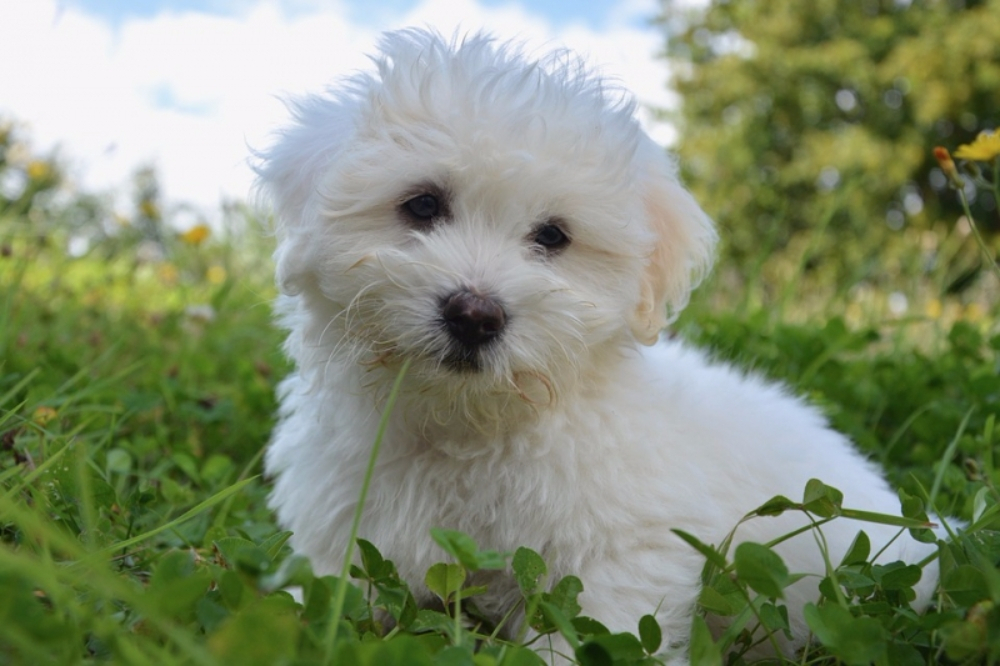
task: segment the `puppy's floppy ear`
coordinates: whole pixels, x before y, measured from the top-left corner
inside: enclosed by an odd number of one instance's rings
[[[644,161],[645,167],[641,176],[640,189],[649,228],[653,235],[653,244],[642,279],[638,304],[630,321],[631,329],[637,340],[649,346],[657,341],[660,331],[686,306],[690,294],[711,267],[717,238],[713,223],[700,207],[689,192],[678,182],[674,166],[662,148],[648,139],[639,151],[639,159]]]
[[[277,284],[283,293],[297,294],[319,258],[322,199],[320,185],[354,130],[351,100],[329,96],[311,96],[288,103],[295,122],[280,132],[272,146],[265,150],[254,152],[258,162],[253,166],[258,176],[256,187],[258,195],[273,207],[276,219],[276,234],[279,241],[275,254]]]

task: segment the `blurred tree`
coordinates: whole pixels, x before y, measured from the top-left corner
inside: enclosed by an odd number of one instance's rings
[[[811,230],[812,264],[834,269],[841,280],[878,272],[878,251],[905,227],[932,228],[936,222],[952,222],[960,213],[953,196],[937,196],[947,185],[930,152],[935,144],[953,146],[970,141],[979,130],[998,127],[1000,116],[1000,0],[717,0],[702,3],[662,0],[667,49],[682,102],[673,119],[680,133],[677,148],[688,184],[721,226],[728,255],[744,266],[767,253],[793,251],[800,231]],[[985,230],[998,231],[997,205],[991,196],[980,194],[975,211]]]
[[[179,243],[196,248],[204,243],[213,232],[204,215],[197,207],[186,203],[165,202],[156,166],[148,164],[137,166],[131,177],[131,210],[121,213],[116,211],[116,197],[112,191],[94,192],[78,188],[55,153],[42,157],[31,144],[20,123],[0,117],[0,255],[10,255],[15,242],[26,242],[41,247],[53,244],[75,257],[96,252],[108,260],[120,255],[130,257],[136,267],[143,264],[163,262],[172,256]],[[260,226],[246,206],[237,202],[231,202],[223,208],[224,231],[228,238],[240,233],[249,225]],[[209,269],[208,265],[198,267],[202,274]]]
[[[136,210],[135,224],[144,238],[162,246],[163,242],[163,212],[158,174],[153,166],[142,166],[133,173],[133,194]]]
[[[13,124],[0,118],[0,215],[30,215],[34,208],[45,205],[54,194],[63,180],[62,171],[54,158],[44,158],[33,154],[29,145],[18,135]]]
[[[63,246],[73,255],[82,255],[117,231],[112,221],[110,196],[78,191],[56,154],[41,155],[31,144],[20,124],[0,117],[0,242],[8,253],[14,238],[27,239],[38,246],[54,242]]]

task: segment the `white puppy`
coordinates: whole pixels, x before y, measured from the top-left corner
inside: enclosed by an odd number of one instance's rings
[[[295,121],[262,156],[259,178],[277,210],[279,243],[276,254],[281,320],[290,332],[286,347],[299,370],[281,385],[281,414],[265,463],[275,482],[272,503],[282,524],[295,532],[291,542],[322,574],[340,571],[366,466],[385,401],[404,359],[412,362],[387,430],[360,531],[394,562],[421,601],[431,598],[422,582],[428,566],[446,558],[427,535],[434,526],[462,530],[484,547],[508,551],[527,545],[547,558],[553,579],[572,572],[584,581],[583,610],[616,630],[634,631],[640,616],[656,611],[667,643],[685,643],[704,559],[670,530],[676,527],[718,544],[745,513],[778,493],[798,499],[808,479],[817,477],[845,492],[845,506],[896,514],[900,503],[877,471],[814,410],[779,387],[715,363],[680,343],[659,340],[659,334],[709,267],[717,238],[711,222],[677,181],[672,160],[638,127],[631,99],[589,74],[571,57],[561,53],[538,60],[479,35],[452,43],[431,32],[408,30],[384,36],[373,72],[355,75],[334,90],[295,103]],[[836,520],[822,528],[835,564],[861,528],[870,533],[874,553],[898,533],[894,528]],[[823,559],[812,534],[804,533],[778,548],[792,572],[823,573]],[[803,524],[801,513],[746,522],[736,539],[766,542]],[[796,646],[808,635],[800,607],[818,596],[814,576],[787,590]],[[513,581],[498,575],[480,606],[499,617],[517,596]],[[881,560],[918,560],[935,548],[902,536],[888,546]],[[925,599],[935,581],[926,573],[920,589]]]

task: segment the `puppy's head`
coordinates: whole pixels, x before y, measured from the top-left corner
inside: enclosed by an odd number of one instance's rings
[[[651,344],[709,266],[716,236],[709,220],[676,179],[673,163],[642,131],[633,116],[634,103],[587,73],[578,61],[561,52],[537,61],[481,35],[452,43],[431,32],[408,30],[384,36],[373,73],[356,75],[326,95],[306,98],[294,104],[296,121],[261,158],[259,179],[278,216],[277,280],[283,293],[294,298],[292,353],[305,371],[333,360],[393,366],[401,358],[412,358],[412,372],[427,393],[506,394],[532,400],[525,383],[537,382],[551,398],[625,344]]]

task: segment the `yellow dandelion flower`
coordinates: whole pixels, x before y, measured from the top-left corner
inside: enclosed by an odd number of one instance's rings
[[[51,174],[51,166],[42,160],[32,160],[27,166],[26,171],[29,178],[33,181],[40,181],[48,179]]]
[[[224,267],[217,265],[211,265],[206,272],[206,278],[209,283],[215,285],[221,284],[226,280],[227,274],[226,270]]]
[[[42,406],[34,410],[32,417],[32,421],[37,424],[44,426],[55,418],[57,414],[56,410],[50,407]]]
[[[932,299],[926,303],[925,312],[929,318],[936,319],[940,318],[943,312],[943,309],[941,301],[937,299]]]
[[[197,246],[203,243],[210,235],[210,228],[204,224],[198,224],[179,236],[183,242],[193,246]]]
[[[970,144],[961,145],[955,152],[955,157],[962,159],[976,161],[990,161],[1000,156],[1000,133],[993,131],[984,131],[979,133],[975,140]]]
[[[172,286],[178,282],[180,274],[178,268],[171,263],[162,263],[158,269],[158,273],[160,280],[168,286]]]

